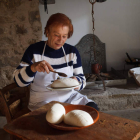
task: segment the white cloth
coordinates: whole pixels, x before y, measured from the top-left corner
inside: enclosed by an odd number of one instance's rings
[[[84,95],[83,95],[78,92],[74,90],[64,91],[51,91],[46,88],[46,86],[50,85],[52,80],[53,81],[55,80],[59,77],[58,76],[58,75],[52,72],[51,71],[48,75],[46,72],[37,72],[34,79],[33,83],[31,84],[30,97],[29,108],[30,110],[34,110],[42,106],[47,103],[48,103],[52,101],[56,101],[68,103],[73,104],[79,104],[84,105],[88,103],[89,102],[93,102],[93,101],[89,99]],[[72,69],[68,64],[64,49],[63,50],[63,45],[62,47],[65,57],[67,63],[67,67],[56,70],[59,72],[66,72],[64,73],[68,75],[68,77],[72,77],[73,75],[73,71]],[[43,58],[43,57],[46,45],[45,47],[44,45],[44,49],[42,55],[42,60]],[[64,78],[62,77],[60,77],[59,75],[60,78]]]
[[[128,72],[129,75],[130,76],[128,77],[133,76],[140,86],[140,67],[135,67],[137,68],[133,68],[129,70],[131,72],[131,76]]]

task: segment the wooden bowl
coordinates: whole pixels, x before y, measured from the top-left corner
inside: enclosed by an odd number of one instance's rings
[[[94,121],[94,123],[90,125],[81,127],[73,126],[68,125],[63,122],[62,122],[59,124],[53,124],[48,122],[48,124],[52,127],[56,129],[63,130],[67,130],[68,131],[73,130],[77,130],[89,127],[90,126],[97,122],[97,121],[99,118],[99,112],[95,109],[91,107],[84,105],[66,105],[68,106],[64,106],[66,111],[66,114],[71,111],[74,110],[78,109],[76,110],[82,110],[88,112],[90,114]]]

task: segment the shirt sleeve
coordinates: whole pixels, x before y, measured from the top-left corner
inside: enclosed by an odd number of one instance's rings
[[[32,58],[33,60],[33,55],[32,51],[33,52],[31,48],[33,47],[29,46],[25,52],[18,67],[16,69],[13,74],[14,78],[14,79],[16,83],[19,87],[24,87],[29,85],[33,80],[36,73],[37,72],[32,72],[31,70],[31,66],[33,63]]]
[[[73,74],[78,80],[81,84],[80,88],[79,86],[79,91],[83,89],[84,89],[84,88],[86,85],[86,79],[83,73],[82,63],[81,62],[81,58],[79,53],[77,49],[75,47],[75,50],[73,60]]]

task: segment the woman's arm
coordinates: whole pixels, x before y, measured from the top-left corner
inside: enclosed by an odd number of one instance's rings
[[[32,51],[33,52],[31,48],[33,47],[29,46],[25,52],[18,67],[16,69],[13,74],[14,78],[14,79],[16,83],[19,87],[24,87],[29,85],[33,80],[36,73],[37,72],[33,72],[31,69],[31,65],[33,64],[33,55]]]
[[[50,71],[48,70],[50,70],[54,71],[53,70],[52,66],[47,62],[45,60],[39,61],[41,60],[35,60],[39,62],[33,62],[35,61],[33,57],[33,48],[35,47],[30,46],[25,52],[23,56],[20,64],[14,72],[14,79],[18,86],[22,87],[27,86],[34,80],[34,77],[37,71],[40,72],[45,72],[49,73]]]

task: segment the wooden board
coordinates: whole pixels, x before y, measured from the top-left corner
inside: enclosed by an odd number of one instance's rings
[[[52,102],[48,104],[35,111],[31,112],[4,126],[4,130],[5,130],[9,133],[17,136],[23,139],[24,140],[48,140],[46,139],[53,140],[59,140],[57,139],[64,140],[137,140],[140,135],[140,122],[138,122],[118,117],[101,112],[99,112],[99,120],[93,125],[87,128],[79,130],[73,131],[68,131],[58,130],[50,127],[47,123],[45,118],[47,110],[56,102]],[[66,105],[68,104],[63,104]]]

